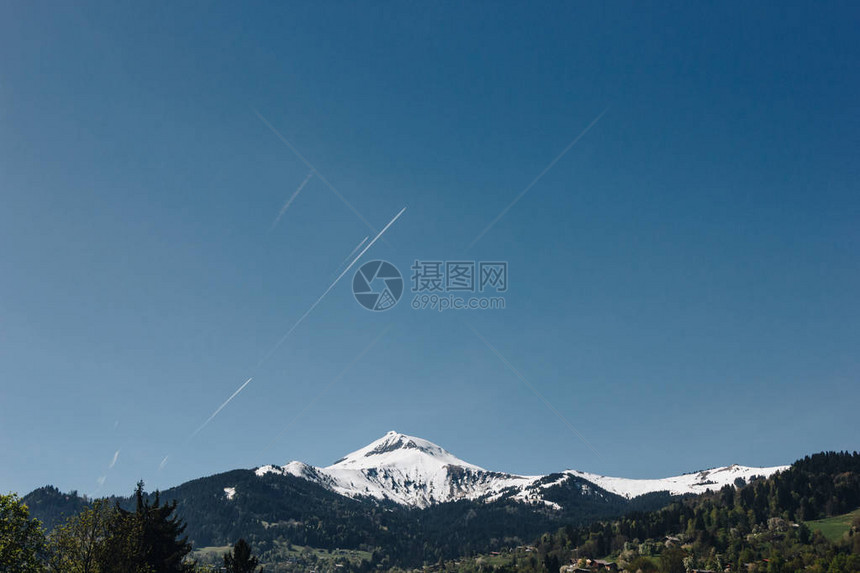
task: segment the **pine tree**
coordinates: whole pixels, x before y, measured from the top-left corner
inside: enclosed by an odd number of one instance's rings
[[[186,557],[193,550],[187,536],[183,536],[186,526],[178,516],[173,515],[177,505],[176,501],[162,505],[159,492],[156,492],[154,502],[150,503],[143,490],[144,484],[140,481],[135,492],[136,506],[135,512],[129,512],[117,506],[117,522],[115,528],[116,532],[108,555],[114,556],[104,564],[111,570],[138,571],[151,571],[159,573],[186,573],[194,570],[194,564],[186,561]],[[116,565],[119,561],[123,565]]]
[[[232,551],[224,555],[224,563],[227,573],[254,573],[257,571],[262,571],[262,567],[258,570],[255,570],[259,562],[257,558],[252,555],[250,545],[243,539],[239,539]]]

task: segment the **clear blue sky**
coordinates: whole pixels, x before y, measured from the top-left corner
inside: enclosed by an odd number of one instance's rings
[[[89,494],[130,493],[137,479],[162,488],[221,471],[298,459],[321,466],[393,429],[432,440],[472,463],[496,470],[538,474],[568,468],[632,477],[659,477],[723,464],[776,465],[822,449],[858,449],[860,388],[860,103],[860,11],[850,4],[628,3],[297,3],[236,8],[226,4],[12,3],[0,7],[0,490],[24,492],[48,483]],[[257,363],[335,279],[339,263],[371,230],[317,177],[312,177],[272,230],[278,213],[309,171],[255,114],[256,109],[378,230],[405,206],[408,210],[361,259],[388,259],[406,272],[413,259],[508,260],[510,283],[505,311],[437,313],[411,310],[406,299],[390,311],[370,313],[352,299],[350,272],[259,368]],[[607,113],[473,248],[467,245],[603,110]],[[475,327],[594,447],[591,451],[468,327]],[[192,434],[250,375],[255,379],[198,434]]]

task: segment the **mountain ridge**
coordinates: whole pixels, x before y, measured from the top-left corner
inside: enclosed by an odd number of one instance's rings
[[[544,475],[524,475],[488,470],[458,458],[443,448],[425,439],[392,431],[325,467],[317,467],[298,461],[291,461],[283,466],[265,465],[254,469],[258,476],[274,473],[302,478],[339,494],[353,498],[368,497],[414,507],[428,507],[435,504],[462,500],[493,501],[507,497],[524,503],[541,504],[554,508],[559,505],[542,495],[545,490],[575,478],[591,483],[599,489],[630,499],[651,493],[666,491],[672,495],[698,494],[710,490],[717,490],[726,485],[741,485],[759,477],[768,477],[790,466],[749,467],[736,464],[657,479],[620,478],[571,469]],[[582,486],[582,495],[594,495],[596,490]],[[558,476],[550,482],[545,481],[550,476]]]
[[[177,514],[186,522],[188,536],[197,547],[221,547],[240,537],[250,540],[268,563],[291,558],[292,547],[371,551],[374,565],[383,562],[417,565],[479,551],[493,551],[532,542],[538,535],[561,527],[587,525],[601,519],[613,519],[632,512],[653,511],[679,500],[670,490],[702,492],[739,480],[775,473],[783,468],[746,468],[742,466],[725,466],[659,480],[629,480],[570,470],[532,477],[488,470],[465,461],[429,441],[392,432],[322,468],[296,461],[280,466],[264,466],[254,469],[238,469],[198,478],[160,492],[161,498],[177,501]],[[23,499],[49,530],[90,502],[48,486],[32,492]],[[134,497],[110,498],[126,509],[134,508]]]

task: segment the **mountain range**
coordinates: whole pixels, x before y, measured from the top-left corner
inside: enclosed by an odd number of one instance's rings
[[[530,542],[547,531],[664,507],[678,496],[702,493],[766,478],[789,466],[754,468],[732,465],[663,479],[633,479],[610,477],[574,470],[527,476],[488,470],[462,460],[430,441],[392,431],[324,468],[295,461],[282,466],[265,465],[254,469],[240,469],[199,478],[161,492],[161,500],[177,500],[177,512],[187,525],[186,532],[196,548],[223,547],[245,537],[265,562],[276,563],[291,559],[306,549],[363,551],[366,559],[358,570],[368,570],[382,564],[416,565]],[[90,500],[48,486],[31,492],[23,500],[49,530],[86,505]],[[113,498],[122,507],[133,508],[133,498]]]
[[[268,465],[257,468],[254,473],[259,476],[270,474],[290,475],[310,481],[336,493],[354,498],[366,497],[394,502],[402,505],[423,508],[436,504],[462,500],[492,501],[509,498],[526,503],[543,504],[558,509],[558,505],[544,495],[548,489],[574,481],[580,483],[583,494],[601,495],[601,490],[630,499],[650,493],[664,491],[672,495],[700,494],[708,490],[718,490],[726,485],[742,485],[755,478],[767,477],[789,466],[749,467],[734,465],[659,479],[635,479],[612,477],[575,470],[566,470],[557,474],[525,476],[487,470],[462,460],[435,444],[424,439],[390,431],[379,439],[323,468],[315,467],[295,460],[281,467]],[[225,495],[232,496],[236,488],[231,488]]]

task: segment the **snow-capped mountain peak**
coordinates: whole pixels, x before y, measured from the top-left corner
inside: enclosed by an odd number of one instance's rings
[[[430,441],[392,431],[344,457],[327,467],[315,467],[295,460],[282,467],[262,466],[255,471],[260,476],[270,473],[295,476],[318,484],[330,490],[349,497],[369,497],[411,506],[424,507],[434,504],[466,499],[490,501],[507,497],[527,503],[537,503],[557,508],[558,504],[546,498],[546,490],[559,486],[575,488],[584,495],[604,496],[605,492],[629,499],[652,492],[666,491],[674,495],[703,493],[708,490],[717,490],[726,485],[739,485],[758,477],[767,477],[788,467],[753,468],[735,465],[666,478],[654,479],[637,479],[617,478],[574,470],[543,476],[526,476],[490,471],[464,461]]]
[[[482,468],[461,460],[439,446],[427,440],[399,433],[395,431],[390,431],[382,437],[340,459],[326,469],[360,469],[390,467],[394,466],[405,469],[421,467],[436,470],[448,465],[468,468],[483,472]]]
[[[419,507],[461,499],[476,499],[492,495],[514,486],[524,486],[535,478],[489,472],[473,464],[463,461],[439,446],[425,439],[390,431],[380,438],[340,459],[328,467],[319,468],[300,462],[291,462],[282,467],[264,466],[256,470],[256,474],[279,473],[303,478],[350,497],[371,497]]]

